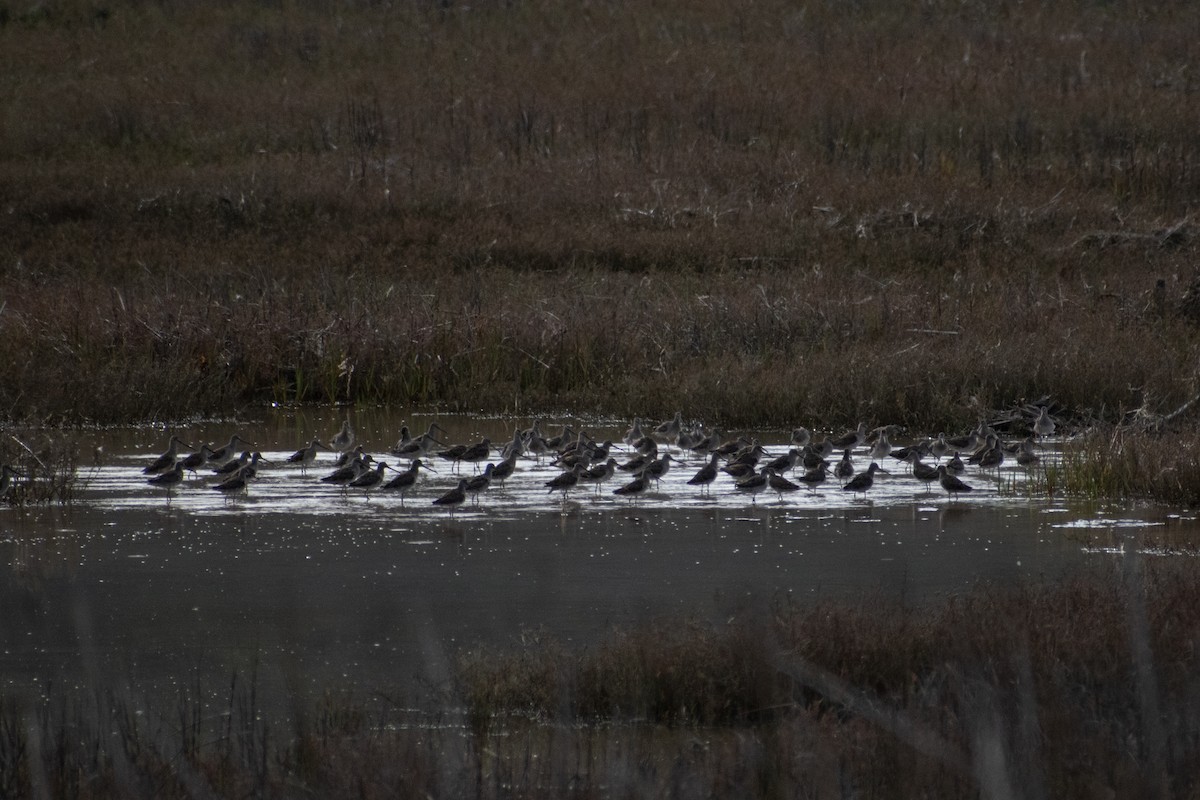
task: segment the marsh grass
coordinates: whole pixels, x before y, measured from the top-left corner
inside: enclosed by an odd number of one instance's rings
[[[78,444],[71,436],[60,432],[43,430],[31,431],[10,431],[0,431],[0,464],[7,464],[15,468],[18,474],[13,476],[11,486],[0,501],[17,506],[53,502],[66,503],[74,500],[78,479]]]
[[[549,405],[586,412],[664,416],[683,406],[711,423],[846,426],[864,418],[926,430],[965,428],[986,413],[1049,395],[1072,417],[1115,419],[1151,399],[1165,411],[1191,396],[1198,336],[1180,301],[1193,279],[1198,231],[1186,211],[1200,186],[1188,33],[1200,16],[1193,4],[1163,3],[1150,10],[1083,4],[970,13],[930,3],[730,6],[713,2],[572,10],[552,3],[328,6],[317,2],[199,9],[64,1],[4,12],[0,63],[15,111],[0,130],[0,201],[7,229],[0,246],[0,418],[60,424],[161,421],[269,402],[437,404],[449,409],[498,412]]]
[[[1057,489],[1071,496],[1110,500],[1131,499],[1146,499],[1177,506],[1196,506],[1200,501],[1200,443],[1191,428],[1181,431],[1153,431],[1131,426],[1104,426],[1089,431],[1070,441],[1064,449],[1061,463],[1045,468],[1047,490]]]
[[[765,616],[753,614],[721,624],[669,619],[613,634],[587,647],[570,647],[544,637],[530,637],[510,650],[463,650],[448,694],[434,693],[423,709],[381,694],[370,700],[332,688],[318,698],[278,698],[251,668],[214,689],[184,680],[176,699],[152,700],[114,686],[78,691],[54,686],[37,701],[7,697],[0,705],[0,784],[10,796],[154,797],[426,797],[796,796],[831,795],[974,797],[1008,786],[1013,797],[1190,796],[1200,776],[1194,659],[1200,595],[1188,564],[1139,558],[1136,546],[1119,562],[1058,581],[1012,587],[984,586],[913,608],[877,597],[801,604],[780,598]]]

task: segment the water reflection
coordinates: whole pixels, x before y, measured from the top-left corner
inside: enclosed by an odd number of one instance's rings
[[[296,467],[265,468],[248,496],[229,499],[210,489],[208,478],[189,479],[170,502],[146,484],[140,468],[163,448],[169,433],[161,430],[94,433],[83,445],[105,454],[84,472],[77,504],[0,511],[0,543],[12,577],[1,586],[3,680],[8,689],[38,693],[50,682],[81,685],[102,675],[169,693],[201,675],[208,685],[224,686],[232,669],[259,669],[262,680],[296,693],[340,685],[419,696],[448,675],[456,650],[482,643],[515,644],[532,629],[571,642],[591,642],[615,626],[673,614],[724,619],[784,595],[799,599],[881,592],[907,602],[962,590],[981,580],[1002,582],[1056,575],[1131,547],[1189,557],[1196,551],[1197,521],[1154,508],[1108,508],[1027,499],[1019,490],[1025,472],[1006,463],[996,476],[968,475],[979,491],[952,501],[893,466],[865,499],[842,492],[836,482],[779,499],[766,493],[753,503],[719,479],[710,498],[686,483],[701,459],[673,467],[658,488],[631,504],[610,494],[578,489],[564,501],[543,486],[558,469],[526,458],[508,481],[450,515],[430,502],[458,477],[448,463],[406,498],[341,490],[320,483],[328,453],[304,474]],[[328,437],[338,430],[343,413],[285,411],[248,424],[220,423],[173,431],[189,442],[226,441],[238,431],[278,464],[313,436]],[[352,414],[359,441],[382,452],[396,440],[401,423],[422,431],[434,417],[358,409]],[[448,441],[505,440],[526,421],[439,416]],[[597,438],[619,439],[621,426],[592,421],[585,426]]]

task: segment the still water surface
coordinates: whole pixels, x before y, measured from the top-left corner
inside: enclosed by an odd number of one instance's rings
[[[873,594],[914,604],[984,582],[1050,578],[1116,557],[1127,547],[1169,557],[1192,557],[1200,532],[1195,519],[1160,507],[1108,508],[1029,498],[1021,492],[1024,470],[1007,461],[997,477],[970,469],[965,478],[977,491],[953,501],[912,478],[905,464],[893,463],[868,495],[851,496],[834,480],[815,491],[742,497],[722,475],[708,497],[685,483],[704,462],[695,456],[671,468],[658,487],[634,504],[611,494],[624,475],[596,490],[577,488],[564,499],[543,486],[560,471],[548,463],[523,458],[513,477],[452,514],[430,502],[458,480],[451,463],[432,459],[435,469],[407,498],[347,491],[320,482],[333,456],[325,453],[308,473],[284,464],[287,455],[314,436],[329,439],[341,424],[336,412],[276,412],[251,421],[172,430],[188,442],[224,442],[238,431],[270,459],[247,496],[230,499],[211,489],[211,476],[191,477],[172,497],[148,485],[140,469],[165,448],[169,432],[153,429],[100,433],[82,443],[96,463],[81,469],[79,498],[71,506],[0,510],[0,549],[10,571],[0,590],[0,680],[8,693],[38,695],[49,685],[119,684],[166,695],[196,681],[220,687],[233,671],[258,670],[260,682],[293,697],[332,688],[400,693],[418,704],[447,679],[456,651],[481,645],[507,647],[538,634],[585,646],[614,628],[654,618],[688,616],[725,620],[785,597],[799,601]],[[530,421],[437,416],[449,443],[469,443],[487,435],[497,448]],[[392,413],[355,411],[352,418],[361,442],[384,461],[405,420]],[[583,425],[593,437],[619,441],[626,425],[593,421]],[[773,455],[786,451],[786,432],[758,432]],[[418,433],[435,417],[410,415],[406,422]],[[548,421],[543,430],[554,432],[575,419]]]

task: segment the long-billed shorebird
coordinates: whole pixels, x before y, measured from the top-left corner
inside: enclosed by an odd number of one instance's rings
[[[143,469],[143,474],[150,475],[156,474],[172,468],[179,459],[178,452],[181,447],[189,450],[194,449],[177,437],[173,435],[170,439],[168,449]]]
[[[850,449],[845,449],[842,458],[834,468],[834,476],[840,480],[847,481],[855,475],[855,469]]]
[[[414,438],[404,446],[393,449],[392,454],[399,457],[411,459],[422,458],[427,458],[435,446],[441,444],[434,434],[436,432],[444,434],[444,430],[436,423],[431,423],[423,434]]]
[[[414,440],[406,423],[401,426],[399,437],[397,441],[390,450],[391,453],[396,454]]]
[[[647,491],[649,480],[644,474],[639,476],[614,490],[613,494],[618,496],[627,498],[633,502]]]
[[[809,470],[798,478],[799,481],[813,490],[820,484],[826,481],[828,469],[826,462],[822,461],[813,468]]]
[[[713,429],[713,431],[694,444],[692,448],[692,452],[702,455],[707,455],[715,452],[722,442],[722,432],[718,429]]]
[[[209,463],[223,464],[236,457],[238,453],[245,449],[251,449],[256,446],[241,438],[239,434],[234,434],[226,445],[216,450],[212,450],[209,459]]]
[[[460,478],[456,487],[451,489],[432,501],[434,505],[447,507],[452,515],[457,507],[465,502],[466,498],[466,491],[467,479]]]
[[[492,472],[492,481],[502,488],[506,480],[514,474],[518,456],[516,453],[512,453],[496,464]]]
[[[181,463],[177,461],[169,471],[162,472],[148,479],[148,483],[153,486],[164,488],[166,491],[169,504],[173,495],[174,489],[183,482],[183,467]]]
[[[703,494],[711,495],[711,485],[715,480],[718,474],[718,470],[717,463],[720,457],[717,453],[713,452],[710,456],[709,461],[696,472],[694,476],[687,481],[688,485],[699,486]]]
[[[212,450],[207,444],[203,444],[200,449],[184,456],[180,461],[185,471],[189,471],[195,476],[198,469],[211,461]]]
[[[225,494],[226,499],[238,493],[248,494],[249,484],[257,475],[257,468],[259,463],[270,463],[261,457],[261,453],[256,451],[251,457],[250,461],[220,482],[212,486],[212,488]]]
[[[640,474],[655,481],[656,488],[661,480],[668,472],[673,458],[670,453],[664,453],[660,458],[647,464],[643,469]]]
[[[549,481],[545,482],[544,486],[548,487],[549,493],[562,492],[564,503],[569,490],[577,486],[579,480],[579,476],[583,469],[582,465],[576,464],[571,470],[561,473]]]
[[[905,460],[911,465],[912,473],[913,477],[925,483],[927,486],[939,477],[937,469],[921,462],[918,454],[915,450],[911,450]]]
[[[488,460],[491,453],[491,444],[490,439],[485,437],[479,442],[467,446],[458,460],[472,464],[473,470],[477,470],[479,464]]]
[[[844,434],[832,440],[834,450],[856,449],[865,443],[868,432],[866,422],[860,422],[856,430]]]
[[[842,487],[843,491],[848,491],[856,494],[861,493],[865,495],[873,486],[874,482],[874,477],[876,472],[883,471],[876,462],[872,462],[866,470],[857,474],[848,482]]]
[[[502,460],[507,460],[510,456],[516,458],[524,455],[526,438],[523,431],[519,429],[515,429],[513,439],[501,449],[500,455]]]
[[[959,494],[972,491],[974,489],[965,483],[955,475],[951,474],[945,465],[937,465],[936,470],[939,478],[939,482],[943,489],[947,491],[952,500]]]
[[[249,463],[252,456],[250,451],[244,451],[236,458],[230,459],[212,469],[212,473],[217,475],[226,476],[230,475]]]
[[[348,417],[343,422],[340,431],[331,439],[330,446],[333,451],[341,453],[347,452],[354,446],[356,439],[356,434]]]
[[[771,460],[767,465],[778,474],[783,474],[792,470],[801,459],[801,450],[792,446],[786,453]]]
[[[477,504],[479,495],[485,491],[492,483],[495,467],[494,463],[489,462],[484,469],[483,472],[468,479],[464,486],[464,490],[471,499],[473,504]]]
[[[772,472],[771,467],[763,467],[761,470],[736,482],[735,489],[739,493],[751,495],[752,503],[756,503],[756,496],[769,488],[769,482],[768,477]]]
[[[346,486],[360,475],[370,469],[370,463],[375,459],[369,454],[365,454],[355,458],[349,463],[341,467],[337,467],[334,471],[320,479],[324,483]]]
[[[946,440],[944,432],[939,432],[937,438],[933,440],[930,446],[930,454],[934,456],[935,460],[940,463],[941,459],[949,453],[949,445]]]
[[[300,467],[302,474],[306,474],[307,468],[315,462],[316,456],[319,449],[327,449],[325,445],[314,437],[309,445],[301,448],[287,458],[288,463],[295,464]]]
[[[369,496],[369,490],[383,484],[384,471],[389,468],[386,462],[381,461],[376,464],[375,469],[367,469],[347,483],[348,488],[360,489],[364,492],[364,496]]]
[[[1033,431],[1036,436],[1040,438],[1045,438],[1053,435],[1055,431],[1056,427],[1054,420],[1050,418],[1047,407],[1044,406],[1040,408],[1038,416],[1033,424]]]
[[[672,419],[662,423],[655,428],[652,435],[663,440],[670,441],[676,440],[683,427],[682,411],[677,411]]]
[[[1036,452],[1034,442],[1032,436],[1025,439],[1019,444],[1015,459],[1019,466],[1027,467],[1035,463],[1041,459]]]
[[[241,468],[231,475],[211,487],[213,490],[222,492],[225,496],[226,500],[236,494],[241,493],[248,493],[248,489],[250,481],[254,477],[254,473],[247,472],[246,468]]]
[[[796,492],[799,488],[799,485],[789,480],[785,477],[771,470],[768,474],[768,483],[770,490],[778,494],[780,501],[782,501],[784,493]]]
[[[628,445],[632,445],[646,436],[643,430],[643,420],[639,417],[635,417],[631,426],[623,436],[624,443]]]
[[[803,450],[811,441],[811,432],[805,427],[801,426],[792,430],[790,442],[791,446]]]
[[[868,457],[873,460],[880,461],[890,456],[892,449],[886,430],[880,430],[878,435],[868,451]]]
[[[405,494],[414,487],[418,479],[419,470],[423,467],[435,471],[431,467],[427,467],[420,458],[414,458],[407,470],[401,472],[385,484],[382,489],[386,491],[395,491],[400,495],[402,508]]]
[[[612,478],[616,471],[617,461],[615,458],[609,457],[605,462],[592,467],[580,473],[579,478],[580,482],[587,483],[595,485],[597,494],[599,497],[603,484]]]

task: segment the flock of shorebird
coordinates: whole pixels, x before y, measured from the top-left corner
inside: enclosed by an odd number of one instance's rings
[[[450,462],[456,471],[461,463],[472,464],[476,473],[433,499],[432,504],[453,509],[512,476],[520,458],[547,459],[562,471],[543,485],[551,493],[562,492],[564,503],[570,490],[593,486],[597,493],[619,473],[628,477],[612,494],[633,500],[658,484],[671,467],[693,457],[706,460],[686,483],[707,496],[720,476],[728,476],[735,492],[754,498],[762,492],[783,496],[805,487],[813,489],[832,478],[841,482],[841,490],[862,495],[871,490],[877,472],[888,472],[878,462],[907,464],[912,476],[928,486],[936,481],[952,499],[973,489],[960,477],[971,463],[982,473],[997,469],[1008,458],[1025,467],[1039,460],[1037,441],[1053,434],[1056,424],[1042,407],[1024,439],[1009,443],[984,423],[965,435],[950,438],[943,434],[903,447],[892,447],[893,425],[868,430],[866,422],[842,436],[817,441],[806,427],[793,430],[786,452],[772,457],[755,439],[744,436],[725,439],[720,431],[686,426],[681,413],[652,428],[636,417],[619,446],[610,441],[599,442],[567,425],[558,435],[544,436],[539,420],[527,429],[516,429],[510,442],[495,448],[487,437],[476,443],[448,446],[437,437],[446,433],[435,423],[415,437],[405,425],[389,455],[409,463],[402,471],[364,452],[348,419],[327,445],[316,438],[286,459],[305,473],[323,449],[336,454],[331,471],[319,480],[348,490],[395,492],[401,499],[416,486],[422,469],[435,471],[429,462],[435,458]],[[189,473],[208,468],[220,478],[211,487],[229,496],[247,491],[261,464],[271,463],[237,434],[220,449],[205,444],[197,450],[173,435],[166,451],[143,469],[149,483],[167,490],[168,499]],[[870,462],[866,469],[856,470],[853,457],[864,453]],[[622,464],[613,454],[620,448],[629,456]],[[7,467],[0,480],[8,480]],[[389,479],[386,470],[398,473]]]

